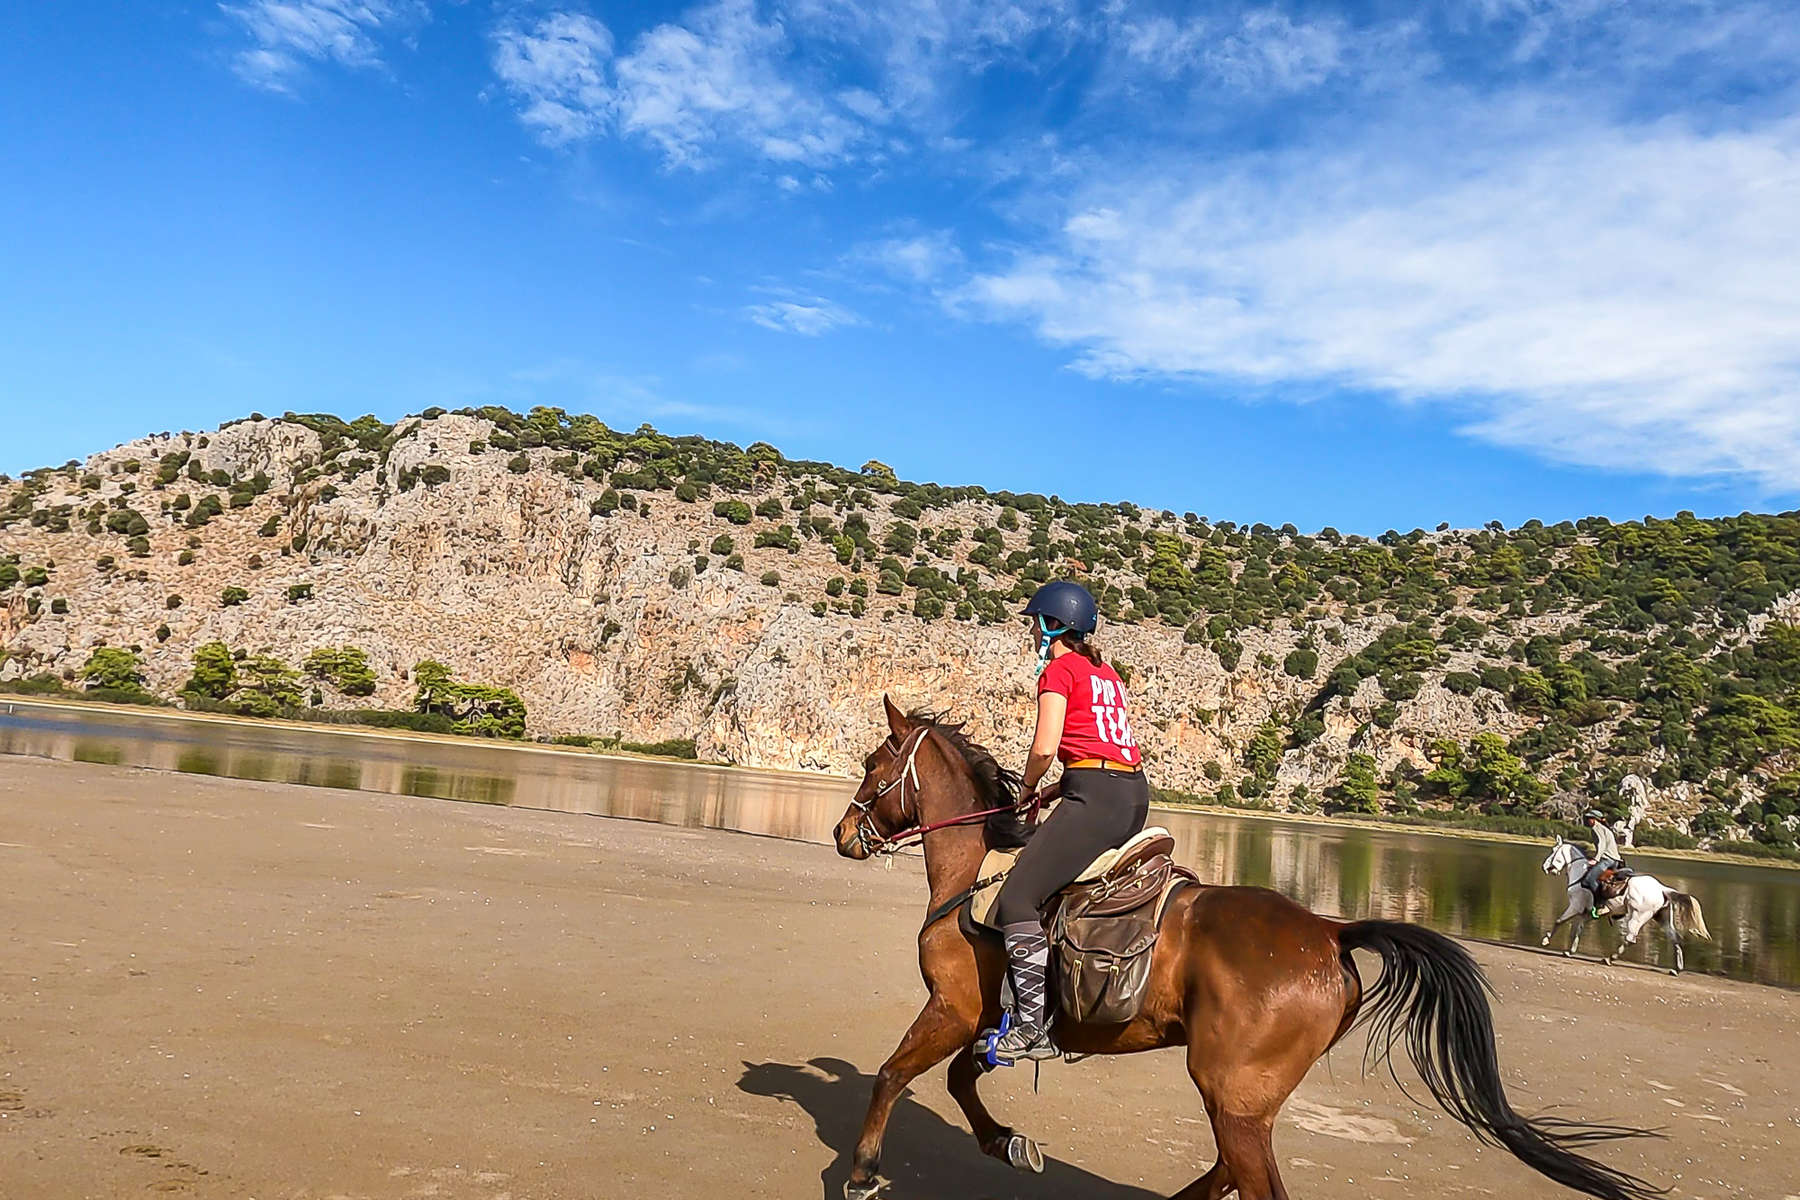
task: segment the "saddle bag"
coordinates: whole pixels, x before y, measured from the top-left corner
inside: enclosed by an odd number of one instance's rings
[[[1139,1013],[1147,989],[1165,891],[1177,869],[1167,853],[1156,853],[1094,882],[1074,885],[1065,891],[1050,923],[1059,1016],[1076,1022],[1108,1024],[1128,1023]],[[1181,871],[1183,878],[1193,878],[1190,872]]]

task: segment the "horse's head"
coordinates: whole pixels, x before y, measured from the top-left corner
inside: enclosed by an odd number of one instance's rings
[[[1564,872],[1580,853],[1575,844],[1564,841],[1559,834],[1555,845],[1542,864],[1542,871],[1548,875]]]
[[[834,839],[839,855],[859,860],[868,858],[888,839],[919,823],[919,779],[917,758],[921,743],[930,736],[930,725],[912,722],[884,695],[883,703],[890,734],[863,759],[864,775],[853,798],[835,828]]]

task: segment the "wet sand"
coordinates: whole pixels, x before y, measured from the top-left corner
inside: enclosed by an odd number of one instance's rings
[[[828,848],[735,835],[384,795],[4,758],[0,776],[0,1198],[176,1196],[310,1198],[838,1197],[873,1073],[923,998],[912,942],[925,900],[916,862],[891,870],[839,860]],[[1800,993],[1475,946],[1497,987],[1501,1058],[1515,1103],[1663,1127],[1666,1138],[1605,1147],[1606,1159],[1691,1197],[1800,1198],[1800,1088],[1793,1075]],[[1177,1052],[1045,1067],[1041,1096],[1022,1071],[983,1084],[995,1115],[1040,1138],[1053,1160],[1044,1177],[1019,1176],[979,1154],[935,1071],[897,1109],[884,1162],[895,1196],[1131,1200],[1173,1193],[1211,1162],[1210,1134]],[[1295,1197],[1567,1195],[1409,1098],[1385,1075],[1361,1078],[1359,1037],[1319,1065],[1287,1108],[1276,1146]]]

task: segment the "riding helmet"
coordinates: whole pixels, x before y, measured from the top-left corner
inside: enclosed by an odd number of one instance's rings
[[[1598,820],[1603,821],[1605,818],[1604,814],[1598,809],[1588,809],[1584,815],[1584,819]]]
[[[1094,632],[1097,626],[1097,605],[1092,595],[1082,586],[1071,581],[1054,581],[1041,586],[1027,604],[1022,615],[1036,616],[1065,630],[1085,635]]]

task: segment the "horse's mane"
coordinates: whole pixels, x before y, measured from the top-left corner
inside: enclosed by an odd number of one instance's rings
[[[1025,845],[1031,830],[1014,810],[1022,778],[1018,772],[1002,767],[992,752],[969,737],[964,731],[965,723],[950,721],[947,715],[920,709],[907,714],[907,720],[915,725],[924,725],[943,738],[967,764],[977,784],[983,808],[1001,808],[1005,810],[991,815],[985,821],[990,847],[1005,848]]]

